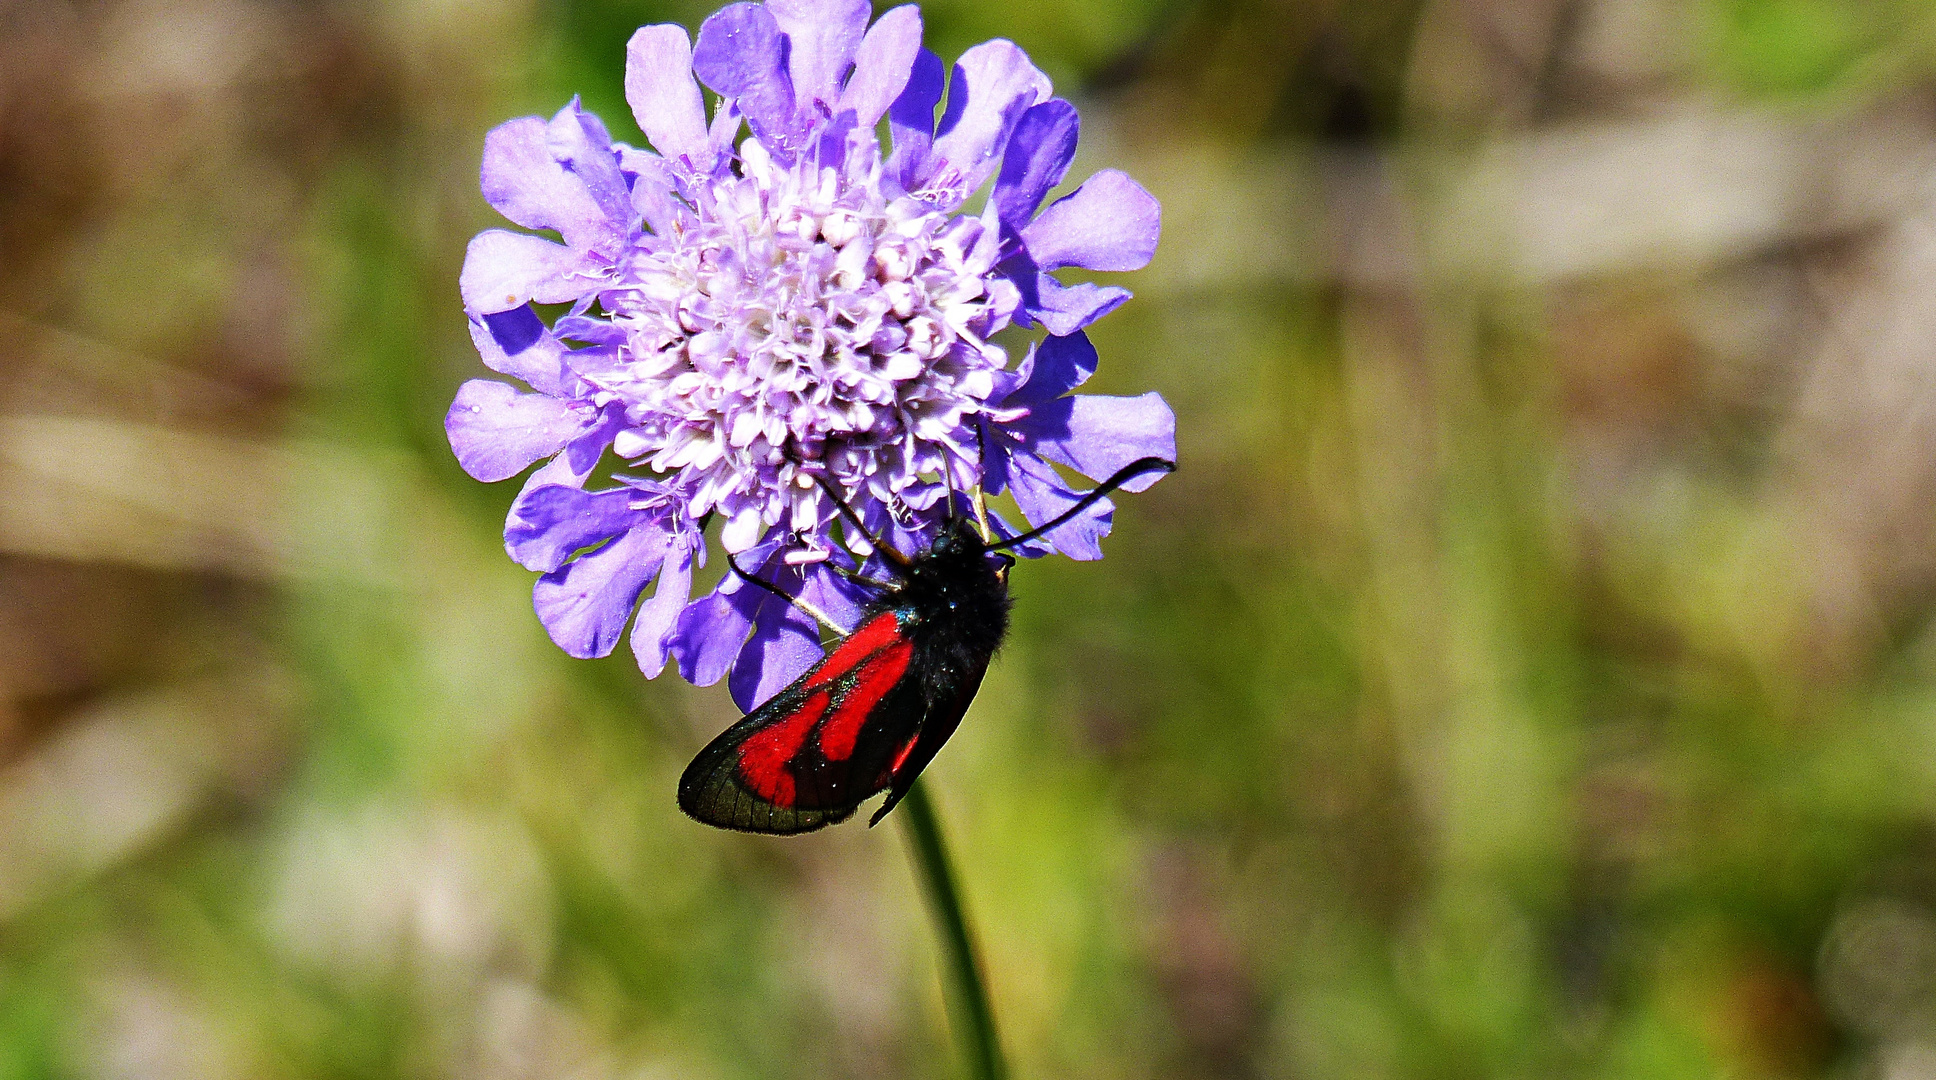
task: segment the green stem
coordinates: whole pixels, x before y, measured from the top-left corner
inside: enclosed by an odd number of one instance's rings
[[[917,782],[904,798],[901,808],[924,890],[942,940],[944,981],[951,1022],[973,1080],[1003,1080],[1006,1074],[988,992],[933,803],[923,783]]]

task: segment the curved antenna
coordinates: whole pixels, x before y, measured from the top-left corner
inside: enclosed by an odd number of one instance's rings
[[[895,567],[905,570],[912,564],[909,558],[875,535],[865,524],[854,510],[841,497],[823,474],[816,473],[812,476],[828,497],[853,526]]]
[[[1064,524],[1130,480],[1149,472],[1158,471],[1166,473],[1175,471],[1176,463],[1153,456],[1139,459],[1125,466],[1080,499],[1067,510],[1046,524],[1014,537],[986,545],[987,550],[994,551],[1027,542]]]

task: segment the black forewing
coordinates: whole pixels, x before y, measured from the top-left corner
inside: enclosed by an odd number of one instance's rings
[[[793,717],[806,695],[799,690],[806,676],[733,725],[702,749],[683,773],[677,792],[681,810],[700,822],[725,829],[772,834],[792,834],[810,831],[845,820],[857,805],[809,807],[777,805],[750,789],[738,776],[742,748],[748,739]]]
[[[878,648],[844,658],[839,647],[800,678],[709,743],[685,770],[679,785],[679,805],[686,814],[706,824],[739,831],[794,835],[846,820],[862,802],[883,790],[894,776],[893,763],[920,733],[924,710],[917,671],[905,670],[884,688],[880,678],[869,680],[869,666],[890,649],[907,647],[906,640],[895,635]],[[821,747],[830,725],[849,707],[863,715],[847,756],[830,759]],[[847,670],[828,673],[828,665],[838,663]],[[784,772],[784,783],[776,785],[776,769]]]

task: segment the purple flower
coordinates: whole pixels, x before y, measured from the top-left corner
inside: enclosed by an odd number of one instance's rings
[[[481,186],[490,205],[530,233],[491,229],[472,239],[460,283],[474,339],[485,365],[530,387],[477,379],[460,388],[445,425],[460,464],[480,481],[509,479],[541,459],[506,520],[506,550],[538,572],[534,607],[555,641],[574,657],[607,655],[631,622],[631,648],[648,676],[672,659],[695,684],[729,676],[735,700],[750,709],[821,656],[816,625],[796,607],[729,574],[704,596],[690,596],[710,519],[739,565],[849,623],[868,597],[828,566],[880,569],[866,540],[843,528],[820,484],[829,482],[885,538],[909,551],[924,548],[949,510],[948,490],[1009,491],[1030,523],[1043,523],[1078,499],[1053,466],[1098,478],[1143,455],[1174,459],[1174,417],[1161,398],[1072,395],[1097,365],[1083,328],[1129,298],[1122,288],[1056,280],[1057,269],[1136,270],[1152,257],[1160,225],[1158,203],[1123,172],[1106,169],[1043,209],[1074,157],[1079,119],[1016,45],[999,39],[968,49],[945,84],[941,59],[922,47],[919,9],[904,5],[868,25],[868,0],[776,0],[729,5],[704,22],[696,46],[676,24],[642,27],[627,46],[626,99],[656,153],[620,144],[574,100],[554,117],[509,120],[486,137]],[[1112,513],[1106,499],[1022,552],[1096,559]],[[993,337],[1011,324],[1048,332],[1015,367]],[[587,486],[608,449],[629,468],[601,489]],[[964,214],[964,203],[993,180],[984,210]],[[571,305],[547,327],[532,304]],[[723,99],[708,121],[699,83]],[[885,115],[893,144],[885,156],[875,131]]]

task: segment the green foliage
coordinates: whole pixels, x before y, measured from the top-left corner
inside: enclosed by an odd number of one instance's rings
[[[1916,45],[1919,16],[1926,26],[1927,7],[1915,0],[1708,0],[1704,8],[1708,52],[1717,71],[1727,80],[1754,94],[1803,95],[1858,88],[1877,73],[1875,69]]]

